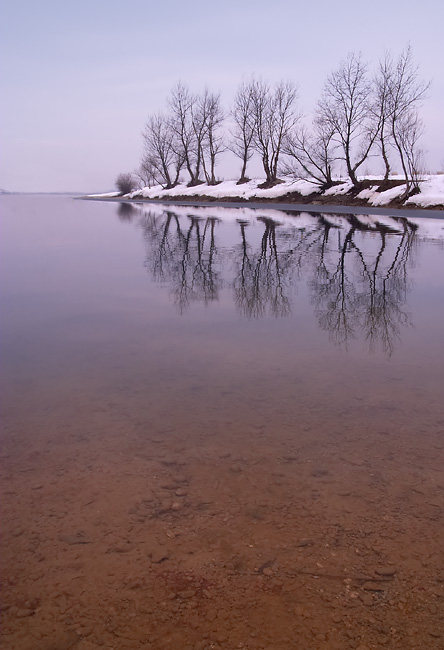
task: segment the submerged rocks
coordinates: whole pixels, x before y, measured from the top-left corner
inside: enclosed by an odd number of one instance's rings
[[[59,540],[69,545],[84,544],[89,544],[93,541],[81,532],[78,533],[59,536]]]
[[[29,608],[20,608],[16,610],[15,616],[18,618],[23,618],[28,617],[34,614],[34,610]]]
[[[385,577],[393,577],[396,573],[397,571],[395,567],[386,566],[384,567],[380,567],[376,569],[375,568],[375,573],[380,576]]]
[[[379,592],[383,592],[385,589],[384,582],[376,581],[370,581],[370,580],[363,583],[362,588],[366,591]]]
[[[166,546],[154,543],[148,547],[147,551],[148,555],[153,563],[159,563],[163,561],[168,559],[170,556],[169,550]]]
[[[301,539],[297,541],[295,545],[297,548],[301,548],[309,546],[313,545],[311,544],[313,543],[311,539],[307,538],[301,538]]]

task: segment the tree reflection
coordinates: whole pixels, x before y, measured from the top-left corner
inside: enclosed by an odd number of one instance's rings
[[[327,222],[324,227],[323,236],[319,244],[318,263],[314,268],[313,278],[309,282],[311,298],[320,327],[330,332],[333,341],[340,344],[346,342],[353,334],[353,314],[356,290],[352,281],[348,278],[346,270],[346,253],[350,245],[352,234],[351,229],[344,238],[342,230],[336,230],[337,242],[336,246],[329,247],[329,239],[334,229]],[[333,261],[329,257],[334,257]],[[334,251],[334,255],[330,254]]]
[[[348,230],[335,228],[329,223],[325,224],[323,239],[318,252],[318,262],[310,282],[311,299],[320,327],[328,331],[333,342],[337,344],[347,344],[349,340],[355,337],[357,331],[362,332],[373,351],[379,342],[386,354],[391,355],[396,341],[400,338],[401,327],[410,324],[410,318],[405,306],[409,286],[407,268],[415,238],[417,227],[406,219],[402,220],[403,231],[379,224],[376,230],[353,216],[347,216]],[[365,233],[371,236],[371,242],[365,237]]]
[[[407,272],[407,263],[412,257],[412,247],[416,241],[415,237],[417,225],[409,223],[406,218],[403,222],[403,232],[401,237],[397,236],[397,244],[388,256],[385,266],[382,264],[383,256],[387,251],[387,230],[380,231],[381,243],[379,252],[372,270],[367,264],[364,268],[367,275],[367,281],[369,288],[369,298],[365,307],[363,315],[364,330],[372,351],[380,340],[384,351],[390,355],[393,351],[395,341],[400,339],[401,327],[411,324],[409,314],[405,308],[409,283]]]
[[[145,264],[150,270],[155,280],[161,282],[170,282],[173,297],[180,313],[184,313],[192,302],[202,302],[206,304],[218,300],[222,281],[221,275],[216,266],[217,250],[215,236],[215,227],[218,220],[214,218],[201,219],[199,216],[189,215],[185,228],[176,213],[167,210],[161,217],[151,214],[144,218],[143,227],[147,246],[150,252]]]
[[[250,318],[264,317],[268,312],[274,316],[287,316],[291,311],[288,287],[288,266],[285,254],[279,254],[276,238],[276,222],[269,218],[261,217],[257,219],[264,224],[264,230],[262,236],[259,251],[253,251],[247,242],[246,233],[247,222],[239,222],[242,241],[240,261],[235,263],[238,267],[233,283],[234,297],[237,308],[244,315]]]
[[[292,313],[295,290],[299,281],[305,279],[319,327],[328,332],[334,344],[345,345],[359,334],[364,336],[373,351],[379,344],[387,355],[391,355],[403,328],[411,323],[406,304],[409,289],[408,266],[412,262],[417,226],[404,218],[392,220],[390,225],[375,223],[355,215],[319,215],[298,221],[296,212],[294,221],[279,223],[267,215],[255,218],[261,227],[260,238],[247,220],[238,220],[239,243],[226,249],[218,245],[220,219],[213,217],[202,218],[190,212],[183,218],[171,209],[160,214],[152,212],[145,213],[141,221],[147,248],[146,266],[155,280],[170,286],[174,302],[182,315],[194,301],[206,304],[219,300],[223,288],[231,292],[240,315],[250,318],[259,318],[267,316],[282,317]],[[228,259],[231,263],[229,273],[225,267]]]
[[[136,210],[135,210],[134,206],[127,202],[121,202],[118,207],[117,212],[119,220],[123,222],[131,222],[136,214]]]

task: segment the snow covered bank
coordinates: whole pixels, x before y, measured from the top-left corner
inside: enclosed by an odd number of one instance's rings
[[[366,187],[357,193],[350,181],[342,181],[322,193],[318,186],[306,180],[286,181],[268,189],[260,188],[263,180],[255,179],[239,186],[235,180],[228,180],[212,186],[205,184],[189,187],[184,184],[180,184],[172,189],[166,190],[161,186],[147,187],[122,196],[117,193],[91,195],[90,198],[120,198],[140,200],[169,200],[167,201],[194,199],[212,201],[223,200],[253,201],[257,200],[324,204],[333,203],[352,206],[393,207],[410,207],[444,209],[444,175],[428,175],[420,183],[420,193],[411,197],[403,203],[399,200],[404,191],[404,184],[397,184],[402,181],[401,177],[393,176],[390,180],[393,187],[384,191],[379,191],[379,185],[382,181],[382,177],[363,177],[359,179]]]
[[[341,203],[348,199],[351,205],[389,206],[395,204],[399,207],[399,198],[404,190],[404,185],[398,185],[382,192],[378,191],[378,183],[383,179],[376,177],[359,180],[375,181],[373,186],[354,195],[352,186],[349,181],[342,182],[330,188],[324,192],[319,192],[317,186],[305,180],[293,181],[287,181],[271,188],[265,189],[258,187],[263,181],[259,179],[252,180],[242,185],[237,185],[235,181],[224,181],[217,185],[211,186],[204,184],[193,187],[179,185],[169,190],[165,190],[160,186],[142,189],[127,195],[128,198],[157,199],[165,199],[201,197],[207,197],[214,200],[233,199],[247,200],[263,199],[274,200],[294,198],[301,198],[305,202],[309,199],[316,200],[328,197],[329,201],[341,198]],[[405,205],[421,207],[444,207],[444,175],[432,175],[424,178],[420,186],[422,192],[407,199]],[[401,179],[393,176],[394,181]]]
[[[444,206],[444,175],[435,175],[425,177],[423,182],[420,185],[420,193],[410,197],[405,201],[405,205],[413,205],[416,207],[426,208],[431,207],[435,208]],[[379,193],[376,188],[363,189],[357,196],[357,198],[366,199],[370,205],[377,206],[385,206],[396,200],[401,196],[404,189],[404,185],[400,185]]]
[[[87,196],[90,198],[98,198],[102,199],[111,198],[116,198],[121,196],[121,192],[107,192],[109,193],[105,193],[90,195]]]
[[[421,185],[421,193],[411,197],[406,201],[406,204],[412,204],[423,207],[442,207],[444,204],[444,174],[434,175],[428,176],[426,180]]]
[[[221,199],[228,198],[246,200],[262,198],[273,199],[278,199],[290,193],[296,193],[304,196],[308,196],[316,191],[316,185],[307,181],[288,181],[264,190],[258,186],[263,183],[263,179],[255,179],[244,184],[238,185],[235,180],[227,180],[213,186],[203,184],[192,187],[188,187],[181,184],[169,190],[165,190],[160,186],[138,190],[127,196],[130,198],[137,198],[154,199],[171,197],[188,197],[205,196],[214,199]]]

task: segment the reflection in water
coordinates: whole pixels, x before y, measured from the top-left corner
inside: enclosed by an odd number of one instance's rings
[[[355,337],[358,331],[362,331],[372,351],[378,342],[389,356],[393,351],[394,342],[399,339],[401,327],[410,324],[409,315],[405,308],[407,292],[409,287],[407,268],[411,255],[417,227],[406,220],[402,221],[402,233],[380,224],[376,232],[372,229],[373,241],[371,254],[366,247],[367,241],[363,234],[369,232],[368,225],[361,223],[355,216],[350,216],[348,230],[337,229],[336,236],[330,223],[326,222],[316,248],[312,248],[313,260],[313,273],[309,282],[312,300],[320,327],[329,332],[334,343],[346,344],[349,339]]]
[[[287,316],[294,312],[295,290],[299,282],[305,281],[320,329],[327,331],[335,344],[345,345],[359,334],[363,335],[372,351],[379,343],[386,355],[391,355],[403,327],[410,325],[410,318],[406,303],[409,286],[408,267],[413,261],[412,253],[417,242],[417,225],[403,217],[379,222],[355,215],[311,215],[262,210],[262,216],[255,216],[253,233],[249,219],[236,218],[238,243],[225,243],[222,220],[213,216],[202,218],[191,209],[155,209],[142,210],[141,222],[147,249],[146,266],[156,281],[169,284],[176,305],[182,315],[192,302],[202,302],[206,305],[218,300],[222,289],[230,291],[239,314],[251,318]]]
[[[136,210],[135,210],[134,206],[127,202],[121,202],[118,207],[117,212],[119,219],[123,222],[131,222],[136,214]]]
[[[264,224],[264,228],[259,249],[255,252],[247,242],[246,231],[247,222],[239,221],[242,244],[234,249],[236,271],[233,283],[234,297],[238,311],[248,317],[259,318],[269,313],[275,316],[284,316],[291,313],[289,283],[291,267],[291,257],[287,251],[280,253],[276,239],[276,222],[269,218],[259,217],[258,221]]]
[[[0,549],[2,602],[0,622],[5,648],[20,650],[60,648],[232,649],[264,650],[382,648],[442,650],[444,496],[443,323],[444,317],[443,249],[423,237],[444,241],[444,222],[380,220],[379,227],[366,217],[287,215],[277,211],[133,205],[131,227],[110,216],[119,204],[26,197],[3,197],[0,288],[2,309],[2,442],[0,471],[3,488]],[[345,343],[364,334],[378,350],[370,359],[361,345]],[[400,333],[405,343],[386,361]],[[405,329],[410,310],[416,328]],[[329,346],[328,333],[343,348]]]
[[[182,314],[191,303],[200,301],[206,304],[218,300],[222,283],[221,274],[216,265],[218,252],[215,239],[215,227],[218,220],[212,217],[203,220],[199,217],[191,215],[185,224],[180,221],[178,215],[167,210],[160,218],[154,214],[148,214],[144,220],[143,227],[147,248],[149,252],[145,266],[150,270],[155,280],[161,282],[171,282],[174,301]]]

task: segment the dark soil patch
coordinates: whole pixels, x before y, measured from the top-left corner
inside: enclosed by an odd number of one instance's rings
[[[258,185],[258,188],[261,189],[270,189],[282,183],[285,182],[280,179],[275,180],[277,181],[270,181],[272,182],[266,181]]]
[[[386,179],[388,180],[383,180],[378,182],[378,187],[375,188],[377,192],[382,192],[393,188],[404,184],[405,182],[403,180],[395,179]],[[375,183],[374,182],[368,181],[370,185],[369,186],[373,185],[374,187]]]

